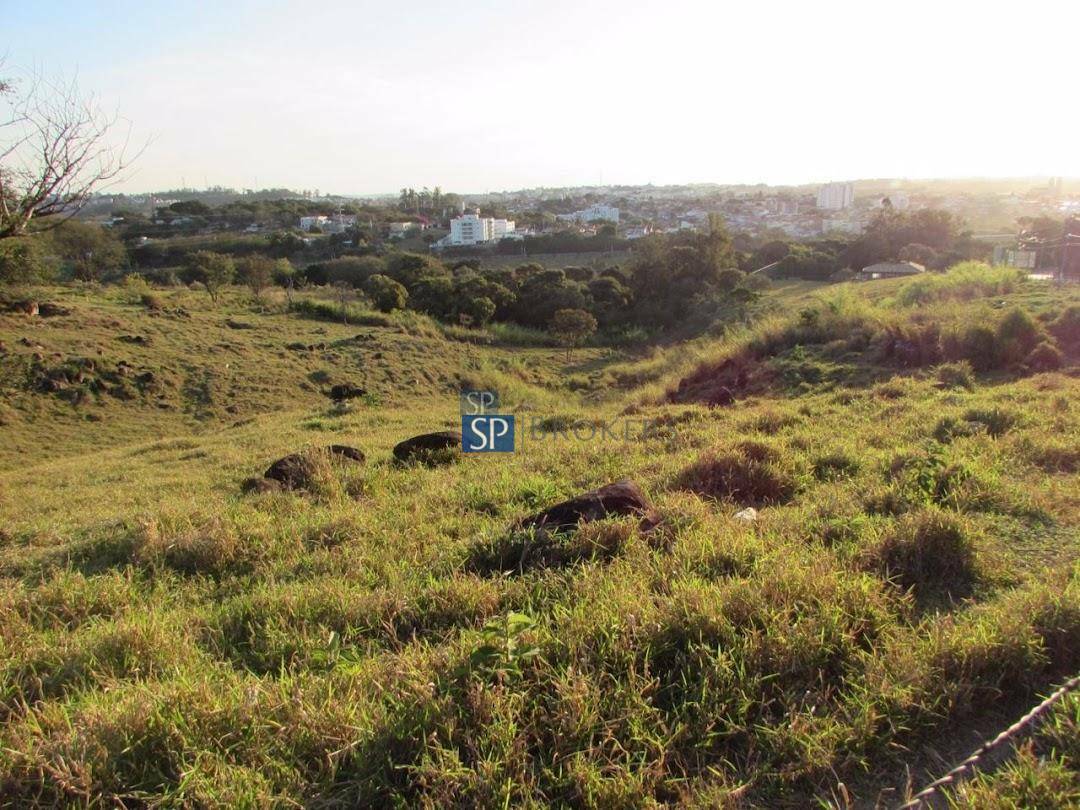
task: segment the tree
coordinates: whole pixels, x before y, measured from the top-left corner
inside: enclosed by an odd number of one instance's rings
[[[275,263],[273,259],[262,255],[255,255],[241,259],[238,263],[237,270],[239,279],[250,288],[256,299],[261,299],[261,295],[264,289],[272,284],[275,270]]]
[[[232,258],[226,255],[208,251],[199,251],[189,256],[189,267],[193,275],[204,284],[212,302],[217,303],[219,292],[234,280],[236,269]]]
[[[558,341],[567,348],[567,361],[571,359],[572,349],[596,331],[597,321],[589,312],[579,309],[560,309],[553,315],[549,329]]]
[[[54,227],[77,213],[89,200],[94,192],[120,177],[138,155],[130,153],[128,132],[117,142],[118,116],[104,112],[94,99],[83,95],[74,81],[51,81],[34,74],[24,83],[0,80],[0,97],[7,109],[0,113],[0,240],[27,234],[32,222],[47,221],[39,229]]]
[[[16,285],[23,284],[30,284],[48,281],[55,275],[55,268],[44,254],[38,242],[27,238],[0,241],[0,284]]]
[[[470,299],[462,309],[463,314],[467,315],[472,325],[483,326],[487,324],[496,311],[496,305],[491,299],[485,296]]]
[[[127,254],[123,244],[112,231],[93,224],[73,220],[69,220],[59,224],[49,232],[48,237],[57,256],[70,265],[76,278],[85,281],[98,281],[111,272],[117,270],[126,264]]]
[[[390,312],[396,309],[404,308],[408,295],[406,289],[402,284],[383,274],[375,274],[368,278],[364,286],[365,291],[371,298],[377,309],[383,312]]]

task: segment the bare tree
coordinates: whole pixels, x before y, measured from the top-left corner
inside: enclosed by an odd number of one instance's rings
[[[47,220],[44,229],[54,227],[75,214],[88,202],[94,192],[117,180],[142,150],[132,151],[130,147],[130,127],[125,126],[118,115],[106,113],[92,96],[83,96],[75,81],[52,81],[36,72],[25,81],[0,80],[0,100],[6,108],[0,116],[0,239],[24,235],[33,220]]]

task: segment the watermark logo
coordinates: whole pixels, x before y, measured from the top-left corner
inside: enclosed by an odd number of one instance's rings
[[[468,453],[489,452],[506,453],[515,451],[515,415],[498,413],[499,398],[496,392],[479,390],[461,391],[460,400],[462,427],[462,451]]]
[[[663,428],[657,420],[627,418],[610,419],[574,418],[563,416],[524,416],[520,424],[516,424],[514,414],[499,413],[500,401],[497,392],[486,390],[467,390],[460,393],[462,448],[465,453],[508,453],[516,451],[516,429],[520,427],[520,447],[537,442],[568,440],[583,442],[604,441],[631,443],[662,437],[665,433],[674,433],[674,425]]]

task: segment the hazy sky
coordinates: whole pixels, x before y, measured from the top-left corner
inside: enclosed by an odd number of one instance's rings
[[[248,2],[244,1],[30,2],[0,1],[0,54],[6,50],[8,73],[36,67],[52,74],[78,72],[80,83],[131,120],[136,137],[154,139],[121,190],[211,185],[310,188],[336,193],[390,192],[408,184],[468,192],[595,183],[763,182],[796,183],[865,177],[1080,175],[1076,78],[1080,3],[909,0],[891,5],[868,2],[594,2],[587,0],[532,2]]]

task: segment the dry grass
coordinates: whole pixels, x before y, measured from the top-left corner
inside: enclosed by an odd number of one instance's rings
[[[1008,715],[1080,665],[1080,483],[1075,475],[1079,382],[1073,373],[971,372],[971,384],[943,384],[939,370],[884,366],[862,350],[784,356],[802,381],[760,391],[732,408],[639,403],[630,418],[654,420],[654,429],[628,440],[579,441],[568,435],[529,442],[512,455],[472,457],[441,467],[396,465],[390,451],[403,437],[457,427],[459,379],[497,387],[520,415],[617,420],[627,403],[603,388],[616,356],[596,354],[588,371],[565,366],[558,352],[462,344],[373,326],[368,349],[355,349],[355,331],[229,303],[217,314],[180,297],[193,312],[154,334],[139,362],[200,373],[220,362],[209,322],[227,315],[256,324],[229,334],[267,364],[243,375],[274,406],[227,414],[229,386],[203,422],[134,399],[91,406],[104,420],[95,424],[43,394],[5,388],[17,439],[0,457],[0,800],[13,806],[97,805],[250,806],[810,806],[846,791],[868,806],[902,784],[910,753],[952,738],[969,724]],[[957,795],[957,803],[1066,806],[1075,789],[1074,720],[1064,714],[1028,757]],[[541,508],[626,475],[640,483],[663,517],[662,530],[644,535],[633,521],[603,520],[530,547],[512,526]],[[321,466],[314,490],[243,494],[239,483],[283,455],[332,443],[360,447],[367,464]],[[101,293],[65,291],[82,318],[40,332],[73,355],[80,328],[95,340],[107,310],[144,330],[152,317]],[[348,378],[373,373],[381,402],[336,411],[298,383],[319,372]],[[825,329],[796,317],[785,326],[763,321],[761,339]],[[285,336],[336,347],[299,353],[280,347]],[[565,378],[594,374],[598,388],[571,393]],[[732,517],[750,502],[763,507],[753,524]],[[380,351],[396,376],[381,388]],[[671,386],[660,362],[648,385]],[[426,371],[435,379],[414,385],[402,376]],[[730,350],[727,343],[701,349],[714,357]],[[49,453],[25,453],[52,437]],[[1050,311],[1063,303],[1040,289]]]

